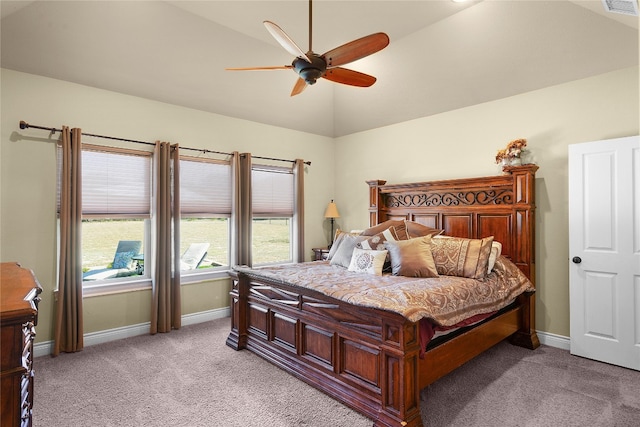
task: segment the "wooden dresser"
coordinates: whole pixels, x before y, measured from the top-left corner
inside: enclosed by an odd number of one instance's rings
[[[35,335],[35,327],[37,323],[37,307],[42,289],[31,271],[21,267],[16,263],[0,263],[0,317],[1,337],[0,376],[1,392],[0,427],[32,426],[33,388],[34,383],[33,358],[33,343]]]

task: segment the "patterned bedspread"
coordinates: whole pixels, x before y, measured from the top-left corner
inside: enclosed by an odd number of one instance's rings
[[[382,309],[398,313],[410,321],[415,322],[425,317],[442,326],[452,326],[471,316],[500,310],[510,304],[521,293],[534,290],[533,286],[524,274],[511,261],[500,255],[491,274],[480,280],[449,276],[441,276],[437,278],[415,278],[387,275],[380,276],[351,272],[341,267],[330,265],[328,261],[320,262],[310,262],[252,269],[247,267],[239,266],[235,270],[257,278],[263,277],[280,283],[312,289],[326,295],[355,305]]]

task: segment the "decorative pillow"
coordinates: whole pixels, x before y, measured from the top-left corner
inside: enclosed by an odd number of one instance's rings
[[[334,240],[332,245],[327,256],[327,260],[330,260],[334,256],[336,252],[339,247],[342,240],[346,235],[359,235],[359,233],[348,232],[338,229],[337,229],[335,233]]]
[[[354,249],[355,249],[357,244],[367,238],[364,236],[354,236],[346,234],[341,240],[337,249],[330,261],[330,265],[336,265],[348,268],[350,264]]]
[[[399,240],[407,240],[406,226],[405,225],[404,220],[388,220],[364,230],[360,235],[367,236],[373,236],[393,226],[394,227]]]
[[[500,242],[494,241],[492,243],[491,250],[488,262],[487,274],[490,274],[493,269],[494,266],[497,259],[501,254],[502,249],[502,245]]]
[[[434,236],[442,234],[444,230],[440,229],[433,228],[413,221],[405,220],[406,232],[409,238],[423,237],[428,235],[433,237]]]
[[[384,246],[384,242],[389,240],[394,241],[399,240],[394,227],[393,226],[375,235],[368,238],[357,244],[357,247],[367,250],[385,250]]]
[[[478,279],[484,278],[487,273],[488,263],[493,240],[493,236],[481,239],[473,239],[443,236],[441,237],[434,237],[431,241],[431,248],[434,260],[439,274],[443,275],[464,277]]]
[[[430,241],[431,243],[431,235],[418,238],[401,241],[389,241],[385,242],[385,246],[389,252],[391,260],[392,274],[395,275],[411,277],[438,277],[439,275],[432,255]]]
[[[387,255],[387,250],[368,250],[357,248],[355,248],[353,252],[348,270],[360,273],[372,274],[377,276],[381,276],[384,262]]]
[[[114,260],[112,264],[112,269],[128,269],[132,268],[133,262],[132,257],[138,253],[136,252],[117,252],[114,257]]]
[[[395,241],[399,240],[394,227],[392,226],[387,229],[357,244],[357,248],[372,250],[386,250],[384,245],[385,241]],[[385,259],[385,263],[383,267],[383,271],[387,272],[391,271],[390,257],[389,258],[388,252]]]

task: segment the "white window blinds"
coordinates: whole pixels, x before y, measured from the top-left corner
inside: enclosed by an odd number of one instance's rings
[[[181,213],[186,215],[197,214],[231,215],[231,167],[229,162],[192,160],[180,158],[180,193]]]
[[[104,151],[82,150],[82,211],[84,216],[116,217],[120,216],[135,217],[149,217],[151,202],[151,155],[146,153],[138,155]]]
[[[271,166],[253,165],[252,172],[252,208],[254,217],[292,217],[294,210],[294,177],[291,169]]]

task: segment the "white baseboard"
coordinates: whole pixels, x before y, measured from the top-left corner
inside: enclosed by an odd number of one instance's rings
[[[108,342],[131,337],[147,334],[150,332],[150,321],[144,323],[90,333],[84,334],[84,345],[89,346]],[[230,316],[230,307],[225,308],[210,310],[202,312],[184,315],[182,317],[182,325],[187,326]],[[47,341],[34,344],[34,357],[44,356],[52,353],[53,341]]]
[[[150,322],[145,322],[140,324],[85,334],[84,339],[85,346],[89,346],[141,335],[148,334],[150,329]],[[186,326],[231,316],[230,307],[226,307],[182,316],[182,325]],[[541,344],[566,350],[570,350],[570,338],[563,336],[541,331],[536,331]],[[53,341],[38,343],[34,345],[34,357],[44,356],[50,354],[53,346]]]
[[[541,344],[569,351],[570,349],[570,338],[565,336],[558,335],[546,332],[536,331]]]
[[[217,319],[231,316],[231,307],[226,307],[224,308],[210,310],[203,312],[194,313],[182,316],[182,325],[185,326],[192,325],[205,322],[210,321]],[[232,323],[229,323],[230,328]]]

